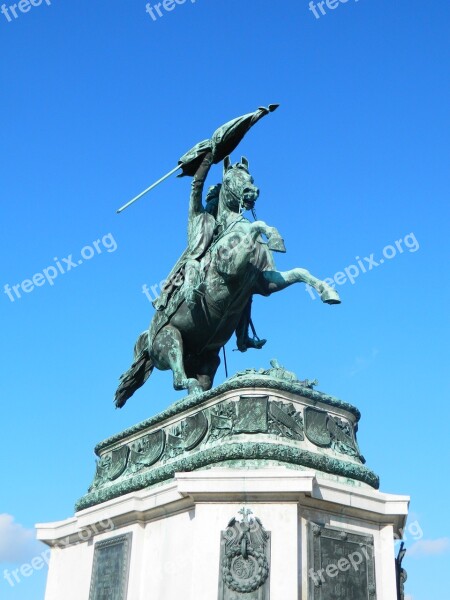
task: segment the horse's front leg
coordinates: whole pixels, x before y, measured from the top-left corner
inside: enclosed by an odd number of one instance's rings
[[[339,295],[336,290],[331,287],[323,281],[310,274],[306,269],[299,268],[295,268],[288,271],[267,270],[262,272],[263,284],[265,291],[269,294],[283,290],[293,284],[302,282],[307,284],[314,288],[320,295],[321,300],[328,304],[337,304],[341,303]]]
[[[255,221],[252,225],[252,229],[258,232],[259,235],[265,235],[268,240],[268,248],[273,251],[285,253],[286,251],[284,241],[279,232],[275,227],[271,227],[267,225],[264,221]]]

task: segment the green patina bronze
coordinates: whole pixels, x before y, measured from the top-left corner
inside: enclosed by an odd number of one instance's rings
[[[213,389],[201,394],[192,394],[173,404],[160,413],[113,436],[101,442],[94,448],[97,455],[103,450],[130,436],[146,430],[150,427],[174,416],[187,409],[194,408],[224,392],[241,389],[260,387],[288,392],[327,404],[331,407],[348,410],[359,421],[361,414],[356,407],[333,396],[312,389],[311,384],[308,380],[302,381],[268,375],[268,370],[249,369],[239,373]]]
[[[216,465],[244,468],[278,464],[295,468],[308,468],[378,487],[378,477],[365,466],[357,444],[356,435],[360,413],[352,405],[312,389],[314,382],[299,381],[295,374],[282,368],[275,360],[270,369],[251,369],[237,374],[216,388],[198,395],[194,394],[174,404],[158,415],[98,444],[96,450],[99,459],[93,484],[88,493],[77,504],[78,510],[172,479],[176,472],[210,468]]]
[[[227,123],[216,131],[212,139],[200,143],[179,160],[184,175],[193,176],[188,219],[188,247],[169,274],[163,292],[154,304],[156,311],[149,328],[138,337],[134,352],[135,361],[128,371],[122,375],[115,401],[117,407],[122,407],[135,391],[145,383],[154,368],[173,371],[173,385],[176,390],[187,389],[190,394],[210,390],[220,361],[219,352],[236,332],[238,350],[244,352],[250,348],[260,349],[266,341],[256,337],[251,317],[251,305],[254,294],[268,296],[293,284],[303,282],[317,289],[324,303],[335,304],[341,302],[335,290],[301,267],[282,272],[276,269],[273,252],[285,252],[284,242],[277,229],[260,220],[250,221],[243,214],[250,210],[255,218],[255,206],[259,193],[251,175],[248,160],[244,157],[234,165],[227,154],[235,149],[246,132],[265,115],[273,111],[276,105],[271,105]],[[203,204],[203,188],[211,166],[223,159],[223,177],[221,183],[211,187]]]
[[[273,461],[280,464],[300,466],[319,471],[366,483],[375,489],[379,488],[379,477],[365,466],[347,462],[312,452],[279,444],[257,443],[247,442],[223,445],[198,452],[188,457],[181,458],[171,463],[117,482],[109,486],[92,491],[79,500],[75,507],[77,511],[96,505],[131,492],[137,491],[168,480],[172,479],[177,472],[188,472],[208,467],[227,464],[231,461],[239,461],[239,467],[246,467],[245,461],[257,460],[262,465],[261,461]]]
[[[217,600],[251,600],[269,600],[270,592],[270,553],[271,533],[264,529],[261,521],[256,517],[250,517],[254,512],[244,507],[238,512],[243,518],[239,521],[233,517],[229,523],[227,529],[221,532],[220,553],[219,596]]]
[[[170,273],[161,294],[154,302],[155,313],[148,330],[140,335],[135,346],[135,362],[121,378],[114,403],[121,408],[135,391],[145,383],[154,368],[173,371],[174,389],[188,389],[188,396],[170,406],[159,414],[99,443],[95,449],[98,459],[94,480],[88,492],[76,505],[78,511],[117,497],[171,480],[176,473],[211,468],[218,465],[242,469],[277,465],[297,469],[312,469],[354,484],[367,484],[378,489],[379,477],[365,466],[356,438],[360,413],[354,406],[314,389],[318,381],[302,380],[273,360],[269,369],[246,369],[213,389],[213,381],[220,362],[219,352],[235,332],[238,350],[259,349],[267,342],[257,337],[251,316],[252,297],[256,294],[268,296],[298,282],[309,284],[316,289],[327,305],[341,302],[336,291],[304,269],[296,268],[283,272],[276,270],[273,252],[285,252],[284,241],[277,229],[256,218],[255,205],[259,192],[250,173],[249,161],[244,157],[232,165],[229,155],[252,126],[277,107],[271,105],[227,123],[181,158],[179,164],[182,174],[193,177],[188,220],[188,246]],[[222,161],[224,166],[222,182],[210,187],[203,202],[204,184],[212,165]],[[253,214],[253,222],[243,216],[246,210]]]

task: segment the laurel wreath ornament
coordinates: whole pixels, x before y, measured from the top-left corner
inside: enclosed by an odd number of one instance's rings
[[[247,554],[254,559],[255,565],[257,565],[256,573],[244,580],[238,581],[233,574],[233,562],[235,558],[242,556],[241,547],[235,545],[228,550],[223,560],[222,569],[223,577],[227,587],[236,592],[243,593],[247,593],[255,591],[263,585],[267,579],[269,574],[269,567],[267,559],[264,552],[259,551],[250,546],[247,547]]]

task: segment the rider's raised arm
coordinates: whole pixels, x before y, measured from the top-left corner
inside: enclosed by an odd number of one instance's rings
[[[192,182],[189,211],[189,221],[204,211],[202,200],[202,195],[205,181],[212,164],[213,160],[212,152],[208,152],[205,156],[200,166],[197,170]]]

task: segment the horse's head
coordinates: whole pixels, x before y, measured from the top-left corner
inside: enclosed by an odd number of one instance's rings
[[[249,172],[249,165],[248,160],[244,157],[241,158],[241,162],[231,165],[230,157],[225,157],[224,164],[223,183],[220,192],[220,203],[230,211],[240,213],[243,209],[252,210],[259,195],[259,190],[254,184],[253,178]]]

